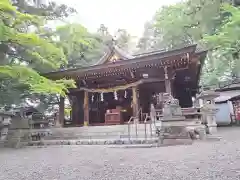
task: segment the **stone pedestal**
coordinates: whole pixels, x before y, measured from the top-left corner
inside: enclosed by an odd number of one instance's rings
[[[1,110],[0,115],[0,147],[4,147],[5,141],[6,143],[8,133],[9,127],[11,123],[11,119],[13,115],[12,113],[6,112],[2,112]]]
[[[1,129],[1,133],[0,140],[4,141],[5,140],[6,140],[8,132],[8,126],[5,126]]]
[[[7,140],[5,143],[5,147],[14,148],[20,148],[25,146],[28,145],[28,144],[30,140],[29,134],[29,130],[27,129],[11,129],[8,131]]]
[[[28,144],[29,140],[30,140],[29,135],[29,129],[30,129],[29,125],[29,121],[27,119],[23,119],[20,117],[16,116],[12,118],[11,123],[9,127],[7,136],[5,144],[5,147],[15,148],[19,148]]]
[[[211,109],[211,112],[206,112],[205,110],[206,114],[207,129],[207,133],[212,134],[216,133],[217,131],[216,116],[215,117],[217,110],[215,109]]]
[[[218,110],[215,105],[214,99],[219,96],[219,93],[212,91],[203,91],[199,96],[198,95],[196,100],[198,100],[198,102],[201,98],[203,102],[203,106],[201,107],[201,111],[203,115],[202,116],[202,121],[206,126],[207,127],[206,132],[210,134],[213,134],[217,132],[216,115],[216,114]]]
[[[171,95],[167,94],[164,95],[163,113],[161,118],[160,119],[161,123],[161,127],[160,128],[157,124],[156,126],[157,132],[159,139],[160,142],[163,143],[163,139],[173,139],[177,140],[180,139],[183,141],[188,141],[194,139],[203,139],[205,138],[205,134],[197,130],[200,129],[204,129],[199,118],[188,118],[187,120],[185,116],[184,116],[178,100],[173,98]]]
[[[9,126],[11,122],[11,118],[9,117],[6,118],[6,116],[0,123],[0,127],[1,125],[0,130],[0,140],[5,141],[7,137]]]

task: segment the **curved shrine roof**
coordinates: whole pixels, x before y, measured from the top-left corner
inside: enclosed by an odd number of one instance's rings
[[[178,62],[177,57],[187,53],[191,55],[191,56],[196,55],[206,54],[206,51],[200,51],[196,49],[197,45],[196,44],[190,45],[182,48],[174,49],[166,51],[162,50],[154,51],[135,55],[131,55],[125,52],[115,45],[109,48],[109,50],[98,62],[93,65],[86,67],[67,69],[55,71],[43,74],[43,76],[47,77],[51,79],[60,79],[66,77],[70,77],[72,78],[76,76],[84,76],[84,74],[95,73],[100,73],[110,69],[116,69],[120,70],[124,67],[125,68],[137,68],[141,66],[148,66],[148,64],[159,64],[162,66],[171,65],[168,63],[177,64]],[[201,64],[204,62],[201,60]],[[171,63],[170,61],[171,58]]]

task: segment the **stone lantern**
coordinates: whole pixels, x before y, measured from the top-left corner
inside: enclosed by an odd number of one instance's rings
[[[196,100],[202,100],[203,104],[202,108],[201,106],[201,111],[203,115],[202,116],[202,121],[207,127],[207,133],[211,134],[215,134],[213,133],[217,132],[216,115],[216,114],[218,110],[215,105],[214,99],[218,97],[219,95],[219,93],[212,91],[203,91],[197,96]]]
[[[13,114],[8,112],[2,111],[0,109],[0,146],[4,146],[4,141],[6,141],[8,133],[9,127],[11,123],[11,120],[13,116]]]

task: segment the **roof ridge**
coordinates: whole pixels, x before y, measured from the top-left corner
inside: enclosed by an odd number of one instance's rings
[[[185,48],[193,46],[196,46],[196,48],[198,44],[194,43],[195,44],[190,44],[182,47],[172,48],[165,48],[153,50],[145,52],[134,54],[132,55],[135,57],[139,57],[139,56],[152,54],[165,52],[170,51],[172,51]]]

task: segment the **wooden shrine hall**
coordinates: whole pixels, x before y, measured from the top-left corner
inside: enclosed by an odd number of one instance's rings
[[[197,45],[191,45],[182,48],[165,51],[154,51],[147,53],[132,55],[125,52],[115,45],[112,45],[102,58],[96,64],[89,67],[70,69],[47,73],[45,76],[54,80],[65,78],[75,80],[77,88],[69,89],[68,95],[72,109],[71,112],[71,121],[73,126],[92,125],[110,125],[127,123],[131,117],[139,117],[141,123],[140,113],[149,113],[151,103],[156,104],[156,96],[160,93],[167,92],[171,94],[174,98],[178,99],[181,107],[192,107],[192,98],[197,94],[201,69],[206,55],[206,51],[201,51],[197,50]],[[59,118],[62,123],[64,119],[64,99],[61,97]]]

